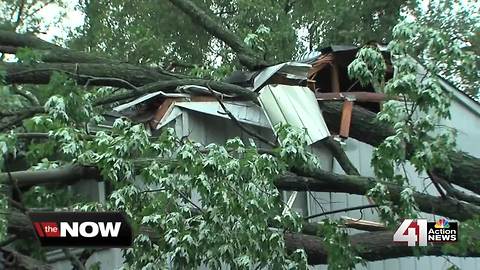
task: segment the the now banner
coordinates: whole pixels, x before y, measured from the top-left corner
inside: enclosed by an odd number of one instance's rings
[[[29,214],[35,232],[42,246],[73,247],[127,247],[131,246],[132,240],[132,230],[124,213],[118,212],[34,212]]]

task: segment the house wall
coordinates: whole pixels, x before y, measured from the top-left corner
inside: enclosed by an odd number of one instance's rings
[[[189,121],[183,120],[183,125],[188,122],[188,131],[191,139],[205,144],[212,143],[223,143],[229,138],[240,135],[242,139],[250,138],[229,120],[211,117],[192,112],[184,115]],[[293,208],[305,215],[309,215],[355,206],[369,204],[365,196],[328,192],[306,192],[298,194]],[[445,124],[458,129],[461,133],[458,144],[460,149],[480,156],[480,146],[472,145],[479,131],[480,119],[471,111],[458,102],[454,101],[451,108],[452,114],[452,120]],[[431,256],[418,258],[410,257],[367,263],[366,267],[358,265],[357,269],[403,269],[407,270],[416,269],[446,269],[451,266],[444,258]],[[350,138],[346,142],[344,149],[354,165],[358,168],[361,174],[365,176],[374,176],[370,161],[374,148],[369,145]],[[319,158],[322,168],[337,173],[344,173],[340,166],[326,148],[319,142],[310,146],[311,150]],[[423,181],[424,175],[418,175],[411,166],[407,166],[406,170],[409,178],[417,189],[434,195],[438,195],[437,191],[429,184],[429,180]],[[359,210],[328,215],[332,218],[339,218],[345,216],[375,221],[380,221],[374,209],[365,209],[362,214]],[[462,269],[480,269],[480,260],[473,258],[464,259],[453,257],[447,258]],[[263,136],[273,135],[270,130],[260,129]],[[422,214],[425,219],[434,220],[436,216],[429,214]],[[314,267],[316,269],[327,269],[327,265]],[[359,230],[349,229],[349,233],[359,233]],[[291,193],[286,192],[284,196],[286,201]],[[176,128],[180,129],[177,120]]]
[[[167,126],[174,128],[176,133],[179,137],[188,136],[191,140],[205,144],[213,143],[222,144],[228,139],[238,136],[248,144],[250,136],[234,124],[230,120],[186,110]],[[302,192],[297,195],[293,208],[304,215],[310,215],[348,207],[369,204],[365,196],[328,192]],[[459,130],[458,143],[458,148],[480,158],[480,147],[476,141],[480,136],[480,119],[475,112],[466,108],[459,100],[454,100],[451,108],[452,114],[452,120],[443,123]],[[393,259],[367,263],[365,267],[358,264],[357,269],[383,270],[446,269],[451,265],[442,257],[422,257],[418,259],[414,257],[405,257],[407,258]],[[344,149],[352,162],[364,176],[374,176],[370,161],[373,149],[371,146],[350,138],[345,141]],[[311,151],[320,159],[322,169],[338,173],[344,173],[327,149],[322,146],[320,141],[310,146]],[[117,249],[101,251],[98,255],[92,257],[88,262],[102,261],[101,269],[118,269],[122,262],[121,251]],[[436,190],[420,177],[415,173],[413,168],[407,166],[407,173],[412,183],[418,190],[437,195]],[[367,209],[362,211],[352,211],[334,214],[327,217],[336,218],[346,216],[375,221],[379,220],[374,210]],[[473,258],[462,259],[454,257],[447,258],[462,269],[480,269],[480,260]],[[252,129],[264,136],[273,139],[272,131],[265,128],[248,126]],[[69,263],[64,261],[55,262],[56,269],[63,269]],[[311,269],[328,269],[325,264]],[[423,217],[433,220],[434,216],[426,213]],[[268,147],[262,143],[255,140],[259,147]],[[285,191],[284,195],[286,201],[291,193]],[[360,231],[349,229],[349,233],[359,233]]]
[[[445,126],[452,127],[458,132],[457,137],[457,148],[462,151],[466,152],[476,157],[480,157],[480,146],[478,141],[480,138],[480,104],[472,100],[461,93],[457,93],[452,100],[452,103],[450,109],[451,119],[441,121]]]

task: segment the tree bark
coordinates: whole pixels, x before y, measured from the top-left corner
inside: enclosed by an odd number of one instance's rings
[[[127,64],[91,63],[40,63],[32,64],[10,63],[0,62],[0,69],[6,70],[5,82],[9,84],[48,84],[51,76],[54,72],[63,72],[68,73],[80,84],[84,84],[90,79],[98,78],[91,81],[90,85],[107,86],[130,88],[126,83],[118,80],[110,80],[113,78],[124,80],[136,86],[140,86],[162,80],[179,79],[173,76],[154,72],[151,70]]]
[[[319,169],[309,173],[302,172],[301,176],[291,174],[280,177],[275,181],[276,187],[283,190],[287,190],[327,192],[337,192],[353,194],[364,195],[378,182],[375,178],[351,175],[343,175],[332,173]],[[100,175],[94,167],[83,167],[78,165],[40,171],[20,171],[11,173],[12,177],[17,180],[18,186],[22,188],[28,188],[29,186],[49,184],[70,184],[74,181],[81,179],[96,179],[100,180]],[[459,220],[466,220],[480,214],[480,207],[464,202],[449,198],[445,199],[438,197],[422,193],[414,192],[413,196],[419,208],[422,212],[431,213]],[[399,202],[400,198],[401,187],[391,184],[386,184],[393,202]],[[8,175],[5,173],[0,174],[1,183],[8,183]]]
[[[39,55],[41,60],[45,62],[70,63],[119,63],[119,61],[115,61],[98,55],[67,49],[45,41],[31,34],[22,34],[4,30],[0,30],[0,52],[15,54],[19,48],[27,48],[35,51]]]
[[[172,92],[179,86],[190,85],[194,85],[210,87],[221,94],[234,95],[255,101],[258,94],[243,87],[227,83],[217,81],[193,78],[186,78],[183,76],[176,77],[169,74],[163,74],[132,65],[124,64],[90,64],[78,63],[74,64],[70,63],[41,63],[28,65],[19,63],[10,63],[0,62],[0,69],[6,69],[5,82],[11,84],[48,84],[53,73],[56,72],[64,72],[70,75],[72,79],[76,80],[78,84],[83,85],[87,83],[91,86],[105,86],[120,87],[132,89],[132,86],[136,87],[136,92],[129,93],[127,98],[133,98],[145,94],[157,91]]]
[[[401,244],[393,243],[393,231],[381,231],[379,232],[362,233],[348,236],[352,246],[356,250],[357,254],[367,261],[372,261],[403,257],[416,255],[413,248],[406,245],[406,243]],[[327,248],[322,237],[296,233],[285,233],[284,236],[287,252],[292,252],[298,249],[304,249],[307,255],[308,263],[312,265],[321,264],[327,264],[328,252]],[[15,233],[21,233],[19,236],[26,239],[31,239],[34,235],[33,229],[30,221],[23,213],[15,213],[15,218],[9,218],[8,231]],[[420,251],[420,255],[434,255],[441,256],[446,255],[466,257],[480,257],[480,252],[470,252],[466,254],[448,253],[443,252],[440,245],[434,244]],[[25,267],[20,269],[37,269],[32,267],[36,266],[47,267],[39,269],[50,269],[48,265],[21,254],[15,252],[14,255],[18,258],[16,262],[21,264]],[[144,228],[139,231],[148,236],[154,241],[160,237],[154,229],[148,228]],[[472,237],[477,239],[480,235],[474,235]],[[35,261],[35,265],[30,263]]]
[[[440,177],[446,180],[450,183],[466,188],[480,195],[480,177],[480,159],[461,151],[454,151],[449,153],[450,164],[452,167],[452,171],[450,174],[441,169],[434,169],[435,173]],[[350,137],[374,146],[378,146],[388,137],[395,134],[392,127],[376,120],[376,114],[359,106],[354,106],[352,113],[350,132]],[[338,133],[340,120],[342,109],[342,103],[338,102],[322,102],[320,104],[325,121],[330,131],[334,133]],[[407,150],[412,151],[412,148]]]
[[[50,270],[54,268],[52,266],[43,262],[22,254],[11,249],[5,248],[0,248],[0,255],[3,259],[0,263],[0,268],[4,269],[27,270]]]
[[[411,256],[416,256],[415,249],[406,245],[405,243],[401,244],[393,243],[393,231],[382,232],[362,233],[349,236],[350,243],[355,250],[357,250],[357,254],[367,261],[372,261]],[[314,236],[310,236],[301,234],[285,234],[286,249],[291,252],[297,249],[304,249],[307,255],[308,263],[314,265],[327,263],[328,254],[327,249],[322,238]],[[418,252],[422,255],[439,256],[459,256],[459,254],[453,253],[445,253],[442,249],[442,244],[432,244]],[[462,254],[462,256],[469,257],[476,257],[480,256],[480,252],[471,251],[466,254]],[[472,237],[478,238],[478,235]]]
[[[11,177],[16,181],[19,188],[27,188],[38,185],[52,184],[59,185],[67,185],[72,184],[82,179],[100,179],[100,172],[94,167],[90,167],[74,165],[69,165],[54,169],[34,171],[18,171],[10,173]],[[0,184],[10,184],[8,173],[2,173],[0,176]]]
[[[317,169],[314,173],[303,176],[287,175],[281,177],[275,181],[276,187],[282,190],[299,191],[303,191],[307,190],[321,192],[336,192],[363,195],[365,196],[369,189],[375,185],[378,181],[372,177],[368,177],[349,175],[341,175]],[[413,196],[418,206],[420,211],[448,217],[459,220],[466,220],[474,217],[480,214],[480,207],[475,205],[449,198],[445,199],[438,197],[414,191]],[[389,191],[391,200],[395,203],[399,203],[402,188],[398,186],[390,184],[386,184]]]
[[[65,49],[59,46],[43,40],[31,34],[22,34],[10,31],[0,30],[0,45],[16,47],[25,47],[39,49],[44,49],[48,50],[53,49]]]

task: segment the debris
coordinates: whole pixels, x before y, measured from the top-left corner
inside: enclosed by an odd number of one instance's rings
[[[312,65],[309,64],[293,62],[287,62],[277,65],[268,67],[261,71],[254,79],[253,86],[253,90],[257,91],[263,86],[268,83],[269,84],[279,83],[277,82],[270,82],[269,80],[276,74],[280,74],[283,78],[290,79],[298,81],[302,81],[303,79],[306,83],[307,75]],[[299,85],[298,82],[294,85]]]
[[[331,135],[323,118],[321,111],[317,103],[315,95],[309,88],[297,86],[277,85],[268,85],[263,87],[258,98],[270,124],[273,127],[279,123],[283,123],[306,130],[307,140],[307,144],[312,144],[325,138]]]

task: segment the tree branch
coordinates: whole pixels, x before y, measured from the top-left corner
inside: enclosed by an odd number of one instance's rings
[[[345,172],[350,175],[360,175],[359,171],[355,167],[346,154],[339,143],[335,141],[332,137],[328,137],[325,141],[325,144],[332,153],[335,158]]]
[[[275,182],[276,187],[282,190],[297,191],[302,191],[306,189],[319,192],[338,192],[362,195],[366,195],[369,189],[379,182],[374,178],[370,177],[343,175],[333,173],[318,169],[311,173],[305,173],[301,176],[293,175],[285,175],[278,178]],[[423,212],[444,216],[459,220],[466,220],[474,217],[480,214],[480,207],[471,204],[448,198],[446,199],[414,191],[413,196],[420,210]],[[397,204],[400,200],[401,187],[391,184],[384,183],[389,191],[391,200]]]
[[[478,205],[480,205],[480,196],[468,194],[464,192],[457,189],[448,182],[445,180],[437,176],[433,173],[430,173],[430,176],[435,179],[436,183],[437,182],[446,190],[447,194],[451,196],[460,200]]]
[[[68,248],[63,248],[62,250],[65,255],[70,261],[73,267],[75,267],[76,270],[86,270],[86,269],[82,262],[73,254],[72,254]]]
[[[10,31],[0,30],[0,52],[3,52],[12,54],[16,54],[19,48],[28,48],[34,50],[40,57],[43,62],[70,63],[120,63],[116,61],[90,53],[81,52],[67,49],[48,42],[41,39],[32,34],[22,34]]]
[[[303,172],[301,176],[290,174],[284,175],[275,180],[275,186],[281,190],[302,191],[307,190],[321,192],[339,192],[353,194],[363,195],[367,194],[368,190],[378,182],[375,178],[370,177],[343,175],[328,172],[317,168],[315,171],[308,173]],[[53,184],[66,185],[82,179],[101,179],[100,175],[97,169],[93,167],[85,167],[78,165],[73,165],[49,170],[37,171],[24,171],[12,172],[12,176],[15,177],[20,188],[26,188],[36,185]],[[466,220],[480,214],[480,207],[475,205],[448,198],[446,199],[414,191],[413,196],[419,208],[422,212],[431,213],[459,220]],[[391,201],[399,203],[400,197],[401,187],[391,184],[385,183],[390,193]],[[0,174],[0,179],[1,183],[9,183],[1,180],[6,177],[6,174]]]
[[[264,67],[269,65],[262,61],[260,57],[256,56],[254,52],[249,48],[246,45],[241,39],[218,22],[211,18],[205,11],[200,8],[190,0],[169,0],[172,4],[184,12],[188,16],[189,16],[193,23],[200,26],[209,33],[227,44],[237,55],[241,64],[251,70],[255,70]]]
[[[417,255],[447,255],[465,257],[479,257],[480,253],[471,251],[466,254],[450,253],[445,254],[442,249],[442,244],[434,244],[422,250],[417,254],[414,248],[409,247],[405,244],[393,243],[393,231],[378,231],[376,232],[362,233],[354,235],[350,235],[349,238],[353,248],[357,250],[357,254],[368,261],[382,260],[392,258],[396,258]],[[299,248],[305,250],[307,254],[309,264],[327,264],[328,251],[321,236],[314,235],[322,235],[321,227],[313,223],[306,223],[303,227],[313,235],[300,234],[298,233],[285,233],[284,238],[287,251],[292,252]],[[16,213],[21,216],[15,220],[9,220],[8,227],[23,228],[21,231],[31,231],[21,237],[33,237],[34,233],[29,220],[24,214]],[[161,237],[155,229],[147,227],[141,227],[140,233],[148,236],[152,241],[156,241]],[[480,235],[476,234],[471,237],[479,240]],[[29,226],[25,228],[23,224],[28,224]],[[35,268],[20,268],[23,269],[37,269]],[[20,222],[18,224],[13,222]]]
[[[380,232],[362,233],[349,236],[352,247],[357,250],[357,254],[367,261],[372,261],[411,256],[416,256],[418,251],[415,248],[409,247],[405,244],[393,243],[393,232],[387,231],[385,232]],[[326,264],[328,256],[327,249],[321,237],[309,236],[301,234],[291,234],[287,233],[284,237],[287,250],[292,252],[298,249],[303,249],[306,251],[309,264]],[[445,253],[442,249],[443,244],[434,244],[420,250],[420,255],[432,255],[439,256],[443,255],[452,256],[478,257],[480,254],[478,251],[470,251],[465,254],[460,254],[452,252]],[[480,235],[474,235],[473,238],[478,239]]]
[[[344,208],[330,211],[326,211],[321,213],[308,216],[303,219],[307,220],[315,218],[322,216],[338,213],[342,212],[346,212],[355,210],[359,210],[377,207],[379,205],[370,204],[368,205],[364,205],[352,207]]]
[[[252,131],[244,126],[243,124],[239,122],[236,118],[226,107],[222,101],[214,91],[213,91],[213,90],[208,82],[207,87],[212,95],[214,96],[224,111],[230,118],[234,123],[236,125],[242,130],[251,136],[272,147],[276,147],[277,145],[266,138],[257,133]]]
[[[102,98],[94,102],[92,106],[100,106],[110,104],[116,102],[138,97],[145,94],[160,91],[167,93],[178,92],[176,87],[188,85],[209,86],[219,92],[228,95],[232,95],[254,100],[256,99],[257,93],[236,85],[221,82],[198,79],[172,79],[170,80],[160,81],[148,84],[141,87],[135,87],[134,91],[118,94],[114,94],[110,96]],[[3,122],[0,122],[0,131],[6,129],[10,128],[21,123],[25,119],[32,117],[36,114],[45,113],[44,107],[39,106],[34,106],[29,108],[7,113],[0,113],[6,116],[11,115],[12,117]],[[115,86],[118,83],[125,85],[126,82],[122,79],[110,78],[98,78],[87,76],[95,79],[92,83],[90,78],[91,85],[101,79],[103,84],[107,83],[111,86]]]
[[[52,266],[43,262],[22,254],[11,249],[5,248],[0,248],[0,255],[3,259],[0,263],[0,268],[8,269],[23,270],[52,270],[53,268]]]

